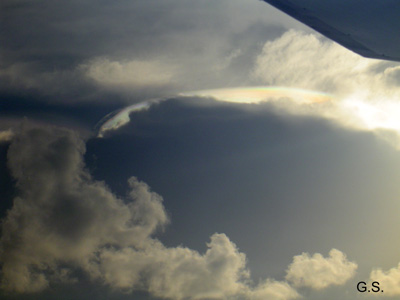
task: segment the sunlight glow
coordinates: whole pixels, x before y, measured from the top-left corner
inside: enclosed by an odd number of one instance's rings
[[[256,104],[272,102],[284,111],[291,114],[300,115],[307,115],[326,118],[334,121],[343,126],[360,130],[372,131],[378,135],[382,135],[383,131],[389,131],[393,133],[388,139],[388,135],[383,135],[387,141],[400,150],[400,102],[390,99],[383,98],[371,100],[368,93],[358,92],[346,97],[342,99],[337,98],[332,95],[325,93],[301,89],[284,87],[242,87],[240,88],[231,88],[195,91],[181,93],[176,96],[181,97],[211,98],[217,101],[244,104]],[[131,105],[121,110],[108,115],[99,122],[97,136],[101,138],[106,132],[116,130],[129,123],[132,112],[133,113],[149,109],[152,105],[174,97],[167,97],[169,98],[154,99]]]

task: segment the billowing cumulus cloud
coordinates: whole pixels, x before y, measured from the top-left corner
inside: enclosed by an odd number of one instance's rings
[[[267,279],[255,285],[251,282],[250,273],[246,266],[246,257],[224,233],[214,233],[203,254],[183,246],[167,247],[154,237],[156,230],[165,226],[169,220],[162,202],[162,197],[151,191],[148,185],[134,177],[128,179],[129,193],[123,200],[111,192],[104,182],[95,181],[85,168],[82,157],[86,144],[73,132],[66,129],[38,127],[30,128],[22,127],[15,135],[8,152],[8,165],[20,191],[2,224],[3,234],[0,243],[2,271],[1,286],[3,290],[24,293],[40,291],[57,282],[72,284],[80,279],[77,270],[82,271],[90,278],[113,288],[127,292],[138,290],[146,291],[157,297],[173,299],[219,299],[286,300],[300,298],[298,292],[287,282]],[[332,250],[327,260],[317,253],[311,258],[304,254],[295,258],[289,269],[287,279],[297,285],[300,277],[306,279],[306,285],[316,288],[323,288],[331,284],[340,284],[353,274],[356,266],[345,259],[344,254],[337,250]]]
[[[49,276],[57,275],[59,263],[67,263],[85,265],[91,261],[95,252],[106,245],[132,246],[139,247],[157,228],[166,224],[168,219],[161,202],[162,198],[149,190],[146,184],[139,182],[135,177],[129,180],[131,191],[128,204],[114,196],[102,182],[95,182],[83,168],[82,155],[85,150],[84,143],[73,133],[65,130],[36,128],[19,133],[11,145],[8,154],[8,165],[21,193],[14,201],[13,205],[2,225],[3,235],[1,240],[2,284],[3,289],[24,292],[41,290],[49,285]]]
[[[131,248],[126,248],[121,251],[115,250],[107,250],[103,251],[100,258],[101,262],[99,268],[101,275],[109,285],[125,289],[147,287],[150,292],[156,296],[177,299],[189,299],[222,298],[235,295],[246,287],[240,280],[249,276],[245,269],[245,255],[239,252],[235,245],[223,234],[214,234],[211,238],[211,242],[207,244],[208,249],[204,255],[190,249],[181,247],[175,248],[166,248],[158,242],[154,241],[148,245],[143,251],[136,251]],[[143,279],[141,274],[146,274]]]
[[[183,247],[167,248],[151,236],[157,228],[166,224],[168,219],[160,196],[150,190],[148,186],[134,177],[129,179],[130,194],[123,201],[112,194],[104,183],[95,181],[84,168],[82,157],[85,150],[84,143],[72,132],[61,129],[35,128],[19,132],[10,147],[8,155],[8,164],[20,192],[2,225],[3,235],[1,241],[2,289],[20,292],[34,292],[46,288],[54,280],[58,281],[75,280],[68,275],[77,267],[86,271],[91,277],[100,279],[110,286],[125,290],[144,289],[157,296],[178,299],[223,298],[227,296],[245,292],[246,286],[241,280],[248,278],[248,272],[245,268],[246,258],[224,234],[214,234],[204,255]]]
[[[308,287],[319,290],[327,287],[331,285],[340,285],[345,284],[348,280],[354,276],[358,265],[353,262],[348,261],[344,253],[336,249],[332,249],[329,253],[329,257],[324,258],[321,254],[317,253],[311,256],[307,253],[302,254],[294,257],[292,264],[289,267],[287,271],[286,279],[291,282],[297,287]]]
[[[392,268],[387,271],[385,271],[381,269],[373,269],[370,275],[370,280],[371,282],[375,281],[379,282],[379,284],[382,290],[384,290],[383,296],[395,296],[400,295],[400,264],[396,267]]]

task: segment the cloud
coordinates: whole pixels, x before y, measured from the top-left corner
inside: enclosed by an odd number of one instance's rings
[[[106,58],[97,58],[85,64],[83,64],[78,67],[84,74],[84,75],[93,80],[100,85],[111,88],[128,88],[132,89],[139,88],[157,87],[175,84],[176,67],[167,64],[157,60],[147,61],[140,60],[120,61],[113,61]]]
[[[398,83],[400,79],[399,63],[389,62],[365,58],[358,55],[333,42],[327,40],[316,34],[308,34],[299,31],[289,30],[280,37],[265,44],[261,53],[257,58],[252,71],[252,77],[255,82],[264,84],[286,86],[308,89],[331,93],[337,100],[329,107],[323,107],[311,113],[330,118],[343,125],[363,130],[370,130],[390,141],[396,147],[400,148],[400,125],[398,121],[400,113],[400,105],[398,101],[400,90]],[[389,135],[387,131],[394,133]]]
[[[176,299],[204,299],[213,298],[220,299],[237,294],[246,287],[239,279],[248,278],[248,273],[245,269],[245,255],[239,252],[235,245],[223,234],[214,234],[211,238],[211,242],[207,244],[208,249],[203,256],[196,251],[181,247],[173,248],[166,248],[158,242],[154,241],[143,251],[137,251],[127,248],[122,251],[106,250],[101,254],[101,263],[100,267],[101,273],[107,283],[112,286],[128,289],[135,287],[147,286],[148,290],[155,296]],[[140,274],[146,274],[143,279]]]
[[[77,69],[43,68],[43,66],[36,62],[15,62],[6,66],[0,65],[0,91],[12,94],[20,95],[24,95],[23,91],[29,91],[28,95],[56,96],[52,97],[52,101],[58,101],[68,99],[68,103],[75,102],[77,99],[82,100],[90,98],[90,93],[88,93],[89,86],[87,81]]]
[[[262,283],[253,290],[247,293],[247,299],[258,300],[285,300],[301,298],[301,297],[294,288],[290,286],[287,282],[282,282],[268,279],[263,283]]]
[[[353,95],[363,96],[363,101],[391,100],[400,95],[400,89],[397,84],[400,78],[399,63],[365,58],[348,50],[343,47],[316,34],[293,30],[289,30],[277,39],[265,43],[262,51],[257,58],[252,71],[252,77],[256,82],[264,84],[296,87],[332,93],[336,96],[343,98]]]
[[[295,299],[300,297],[296,290],[287,283],[268,279],[264,282],[254,287],[249,286],[249,271],[245,268],[246,258],[230,240],[225,234],[212,234],[211,242],[207,244],[208,250],[202,255],[196,251],[184,247],[167,248],[157,241],[153,241],[145,251],[136,251],[130,248],[126,248],[122,251],[108,250],[103,251],[101,255],[100,276],[104,278],[105,282],[111,286],[130,291],[134,288],[147,290],[153,295],[164,298],[177,299],[217,299],[284,300]]]
[[[289,267],[287,271],[286,279],[291,282],[297,287],[309,287],[318,290],[323,289],[331,285],[343,285],[347,281],[354,276],[358,264],[348,261],[344,253],[336,249],[332,249],[329,253],[329,258],[324,258],[321,254],[317,253],[311,256],[307,253],[302,254],[294,257],[292,264]]]
[[[0,131],[0,143],[4,142],[8,142],[12,139],[13,135],[13,131],[10,129],[6,130]]]
[[[387,271],[383,271],[382,269],[375,269],[371,271],[370,278],[370,282],[375,281],[379,282],[379,284],[380,288],[385,291],[381,295],[388,296],[395,296],[400,295],[400,262],[398,266]]]
[[[337,44],[322,38],[315,34],[309,34],[293,30],[289,30],[276,40],[267,42],[264,46],[262,52],[258,57],[255,64],[252,75],[254,79],[266,84],[275,85],[293,86],[322,91],[338,94],[351,93],[356,89],[360,88],[373,90],[374,87],[384,84],[384,77],[377,71],[379,66],[386,66],[386,62],[364,58],[352,52]]]
[[[276,101],[275,105],[283,111],[294,114],[303,114],[323,117],[333,120],[341,125],[358,130],[372,131],[400,149],[400,105],[398,101],[400,90],[398,83],[400,79],[399,63],[389,62],[364,58],[316,34],[290,30],[272,41],[266,42],[261,52],[256,59],[248,80],[241,83],[259,84],[271,86],[280,86],[305,89],[329,93],[332,97],[332,101],[323,105],[296,105],[290,101]],[[135,68],[128,67],[129,62],[124,63],[99,60],[93,64],[93,72],[91,76],[106,85],[111,85],[135,80],[133,76],[121,75],[132,73]],[[183,74],[188,71],[184,71],[176,77],[182,86],[188,87],[194,85],[181,83],[189,80]],[[236,49],[228,56],[227,61],[235,60],[237,56],[241,56],[241,49]],[[185,64],[191,69],[199,69],[191,64]],[[209,70],[219,64],[213,63],[207,68]],[[106,76],[115,72],[115,76]],[[231,73],[242,73],[237,70]],[[193,72],[189,78],[195,77]],[[87,76],[89,69],[85,68]]]
[[[278,106],[282,99],[287,100],[282,102],[288,105],[284,108],[288,111],[308,113],[313,112],[314,114],[321,111],[315,111],[315,104],[332,101],[334,98],[327,94],[304,90],[278,87],[243,87],[241,88],[221,89],[196,91],[181,93],[176,98],[157,98],[134,104],[108,114],[100,120],[96,126],[98,129],[98,137],[102,137],[106,134],[119,129],[129,123],[133,114],[149,109],[155,105],[165,101],[180,99],[188,100],[193,102],[193,98],[197,102],[211,103],[203,101],[207,98],[208,102],[212,98],[216,101],[236,103],[247,104],[257,104],[269,102]]]
[[[49,278],[46,274],[55,275],[62,263],[85,265],[93,258],[95,252],[106,245],[130,246],[139,247],[158,228],[166,224],[168,219],[161,202],[162,198],[149,190],[148,186],[133,177],[128,181],[131,191],[126,204],[111,193],[104,183],[93,181],[88,173],[83,167],[82,155],[85,150],[84,143],[72,132],[60,129],[35,128],[18,133],[10,146],[8,154],[8,165],[21,193],[15,199],[12,207],[2,225],[3,235],[1,239],[2,289],[20,292],[31,292],[40,290],[49,286]]]
[[[237,0],[222,0],[218,2],[207,2],[191,3],[181,0],[147,2],[122,0],[104,5],[91,0],[84,3],[74,0],[56,4],[43,0],[29,1],[23,5],[15,5],[15,1],[8,0],[1,3],[1,7],[4,12],[4,32],[0,38],[3,57],[0,62],[0,90],[20,93],[27,91],[50,96],[52,101],[63,101],[68,102],[79,97],[81,101],[96,101],[109,99],[98,86],[130,88],[130,92],[139,86],[155,83],[156,88],[163,88],[179,75],[175,83],[180,85],[173,91],[207,88],[241,83],[247,79],[247,71],[252,65],[253,56],[267,39],[283,31],[289,25],[300,26],[289,17],[262,2],[254,1],[247,3]],[[91,81],[82,75],[80,66],[86,66]],[[142,72],[156,71],[149,76],[138,75],[137,70]],[[114,93],[125,96],[127,91],[113,90]],[[156,91],[153,95],[149,88],[150,97],[159,96],[162,91]],[[233,70],[229,66],[239,64]]]
[[[254,295],[271,294],[276,289],[283,289],[276,283],[267,285],[253,292],[245,283],[249,276],[246,266],[246,258],[225,234],[213,234],[205,254],[184,247],[168,248],[152,236],[157,229],[167,224],[168,218],[159,195],[151,191],[146,184],[133,177],[128,180],[130,191],[126,199],[118,199],[103,182],[94,181],[84,167],[82,156],[86,148],[83,142],[74,132],[58,128],[42,128],[20,129],[13,140],[8,153],[8,165],[20,191],[2,224],[3,235],[0,242],[2,270],[1,288],[7,291],[24,292],[35,292],[47,288],[54,282],[72,282],[78,280],[72,275],[76,269],[83,270],[90,278],[99,280],[112,287],[128,291],[145,290],[156,296],[174,299],[198,299],[213,298],[222,299],[247,293]],[[276,293],[292,296],[297,293],[285,291],[288,287]]]
[[[93,180],[83,163],[85,144],[74,132],[62,128],[21,126],[15,134],[8,151],[8,165],[17,185],[19,192],[2,224],[2,236],[0,242],[0,259],[2,266],[1,289],[21,293],[32,293],[51,287],[53,283],[72,284],[80,279],[76,271],[82,272],[91,280],[128,293],[139,290],[145,291],[154,296],[171,299],[213,299],[282,300],[296,299],[301,296],[288,282],[267,279],[254,286],[246,265],[246,255],[223,233],[214,233],[204,253],[185,247],[166,247],[154,235],[159,228],[163,228],[169,221],[161,196],[151,191],[148,185],[134,177],[128,179],[129,192],[125,198],[120,198],[111,192],[105,183]],[[308,286],[319,289],[334,284],[342,284],[355,273],[356,265],[347,261],[343,253],[333,249],[326,260],[320,253],[310,257],[306,254],[296,256],[288,271],[287,280],[293,282],[295,286]]]

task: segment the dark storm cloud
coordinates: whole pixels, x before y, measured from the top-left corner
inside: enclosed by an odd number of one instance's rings
[[[20,95],[16,95],[11,93],[3,93],[0,97],[0,130],[6,131],[10,128],[18,128],[22,118],[25,118],[33,122],[52,124],[73,128],[89,134],[97,122],[101,118],[110,111],[115,110],[124,106],[124,100],[118,96],[108,94],[107,96],[109,101],[94,104],[93,102],[69,103],[54,101],[49,97],[41,96],[36,93]]]
[[[200,46],[205,35],[211,33],[215,37],[223,31],[229,34],[238,33],[259,20],[270,11],[268,5],[250,3],[243,8],[250,6],[249,10],[262,7],[266,10],[249,15],[235,11],[240,5],[240,1],[221,1],[217,2],[208,0],[192,2],[177,0],[158,1],[154,0],[149,2],[120,0],[109,3],[102,1],[87,1],[83,3],[79,1],[3,1],[1,7],[4,18],[2,22],[5,29],[2,36],[3,48],[8,55],[43,63],[47,66],[51,66],[64,68],[84,58],[88,59],[97,56],[111,55],[118,57],[129,55],[143,56],[160,54],[160,47],[175,47],[177,51],[183,46],[190,46],[190,42],[200,38],[195,47]],[[187,55],[194,55],[193,46],[188,49]],[[232,15],[241,16],[237,20],[229,19]],[[203,45],[198,51],[205,47],[216,47],[213,45]],[[264,31],[257,34],[267,37]],[[275,17],[273,21],[277,23],[279,19]],[[224,41],[227,37],[220,36]],[[187,34],[196,35],[191,37]]]
[[[158,73],[171,72],[168,82],[149,82],[152,86],[133,85],[137,91],[158,95],[168,91],[197,88],[202,85],[213,86],[225,83],[242,83],[246,75],[230,77],[225,69],[232,61],[237,59],[243,72],[243,63],[248,70],[252,50],[260,47],[260,43],[282,31],[283,26],[279,19],[282,15],[264,4],[257,1],[246,3],[239,1],[211,1],[207,0],[191,2],[179,0],[157,1],[129,1],[121,0],[110,3],[102,1],[42,1],[3,1],[1,5],[2,23],[2,33],[0,37],[2,55],[0,75],[2,79],[1,89],[20,93],[22,89],[41,92],[39,94],[58,95],[51,101],[81,99],[97,99],[94,93],[99,87],[109,89],[108,85],[87,73],[88,68],[100,60],[121,65],[123,70],[126,64],[133,66],[137,73],[147,77],[137,64],[163,65]],[[123,72],[119,75],[132,75],[132,72]],[[113,77],[105,73],[100,76]],[[153,72],[157,69],[149,68]]]

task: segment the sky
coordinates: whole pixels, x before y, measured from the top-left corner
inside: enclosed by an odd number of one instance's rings
[[[0,208],[1,226],[0,249],[0,299],[28,299],[251,300],[398,299],[400,292],[399,184],[400,166],[400,63],[364,58],[333,42],[262,1],[250,0],[147,0],[86,1],[6,0],[0,3]],[[356,291],[359,281],[379,283],[379,293]]]

